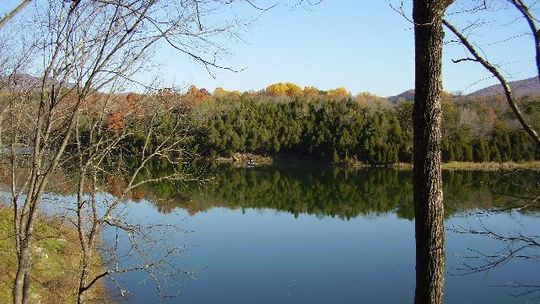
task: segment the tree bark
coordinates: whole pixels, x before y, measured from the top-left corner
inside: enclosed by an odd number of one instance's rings
[[[445,263],[444,240],[444,212],[441,165],[441,124],[442,108],[441,104],[442,82],[441,72],[442,68],[442,48],[444,32],[442,26],[442,20],[445,9],[452,1],[430,0],[414,0],[413,5],[413,16],[415,32],[415,98],[413,114],[414,135],[413,170],[413,185],[415,212],[416,268],[416,281],[415,300],[416,304],[434,303],[443,304]]]
[[[13,288],[13,303],[18,304],[23,304],[28,303],[29,297],[30,273],[30,244],[26,241],[22,242],[21,246],[21,250],[18,257],[18,266],[15,280]]]

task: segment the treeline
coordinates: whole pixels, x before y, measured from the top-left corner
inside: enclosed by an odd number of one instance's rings
[[[354,96],[342,88],[323,92],[312,87],[301,88],[291,83],[280,83],[257,92],[231,92],[218,88],[213,93],[192,86],[187,93],[181,94],[166,90],[150,95],[128,94],[107,116],[107,130],[112,132],[129,131],[129,140],[122,142],[122,151],[132,155],[139,155],[146,143],[147,149],[153,147],[172,134],[186,152],[182,157],[197,155],[216,157],[230,157],[237,152],[288,158],[307,159],[337,163],[351,163],[360,162],[372,165],[385,165],[401,162],[412,162],[412,101],[402,101],[393,103],[386,99],[365,93]],[[501,96],[472,99],[444,94],[443,99],[443,127],[442,154],[444,162],[459,161],[487,162],[526,161],[540,159],[540,151],[521,128]],[[519,102],[522,110],[536,129],[540,129],[540,103],[535,98],[525,98]],[[157,133],[149,143],[145,139],[149,131],[149,124],[153,124],[152,132]]]
[[[192,107],[193,114],[199,123],[201,135],[198,141],[201,153],[216,156],[230,156],[236,152],[270,155],[290,154],[300,156],[315,157],[337,163],[342,162],[358,161],[369,164],[389,164],[399,162],[410,162],[412,157],[412,102],[407,101],[393,104],[384,99],[364,94],[357,96],[344,95],[343,91],[317,94],[312,91],[308,95],[299,93],[289,94],[283,89],[281,94],[269,93],[268,87],[264,92],[237,94],[214,93]],[[540,158],[539,151],[513,117],[505,105],[498,98],[478,100],[456,99],[446,95],[444,100],[443,119],[443,161],[529,161]],[[540,107],[535,100],[523,100],[521,103],[530,120],[536,124],[540,121]]]
[[[409,161],[411,156],[411,141],[410,134],[403,132],[395,112],[388,110],[369,111],[352,101],[335,102],[315,101],[306,102],[298,99],[288,102],[265,102],[249,98],[236,103],[219,103],[215,112],[203,118],[204,134],[201,138],[202,150],[214,155],[227,156],[237,152],[273,155],[284,153],[301,155],[306,154],[329,159],[335,162],[355,159],[371,163],[390,163],[400,161]]]

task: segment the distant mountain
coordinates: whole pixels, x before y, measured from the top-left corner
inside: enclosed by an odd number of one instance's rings
[[[41,79],[28,74],[16,74],[9,77],[0,77],[0,89],[6,89],[18,91],[19,90],[26,90],[38,87],[41,81]]]
[[[0,77],[0,90],[20,91],[35,90],[40,88],[42,84],[42,78],[36,77],[29,74],[23,73],[12,75],[8,77]],[[74,83],[66,83],[64,87],[70,88],[74,87]],[[53,83],[52,79],[50,79],[46,82],[48,86]]]
[[[529,96],[536,95],[540,95],[540,83],[538,77],[534,77],[516,81],[510,82],[510,85],[513,91],[514,96],[517,97]],[[479,97],[483,97],[501,94],[504,94],[503,88],[500,84],[496,84],[476,91],[472,93],[468,94],[468,96]]]
[[[525,79],[511,82],[510,83],[515,97],[531,96],[540,95],[540,83],[538,77],[533,77]],[[471,93],[463,96],[478,97],[483,97],[504,94],[501,84],[496,84],[476,91]],[[388,100],[393,103],[399,103],[405,101],[414,101],[414,89],[408,90],[397,95],[388,97]]]
[[[399,95],[387,97],[390,102],[395,104],[398,103],[405,101],[413,101],[414,99],[415,93],[414,89],[413,89],[400,93]]]

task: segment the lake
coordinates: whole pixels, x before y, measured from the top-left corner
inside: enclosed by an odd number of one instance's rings
[[[129,217],[132,222],[176,224],[184,230],[171,229],[165,236],[168,246],[181,247],[183,252],[172,261],[186,272],[173,277],[159,277],[163,294],[175,296],[163,300],[167,303],[413,303],[415,276],[414,228],[412,199],[411,172],[406,170],[374,169],[355,170],[313,166],[273,166],[261,168],[243,168],[221,167],[206,188],[192,187],[182,188],[173,184],[161,184],[145,187],[143,197],[129,204]],[[486,265],[486,256],[503,256],[508,244],[485,235],[461,233],[465,230],[485,228],[501,235],[534,235],[540,231],[540,220],[535,209],[515,211],[488,212],[497,209],[510,207],[522,203],[516,196],[525,196],[523,185],[533,185],[540,180],[540,173],[529,171],[516,173],[444,171],[446,215],[446,248],[447,260],[445,303],[540,303],[540,292],[534,292],[540,284],[538,256],[540,250],[525,249],[519,253],[530,258],[513,258],[487,271],[470,274],[466,266],[479,267]],[[157,303],[157,290],[143,271],[116,276],[121,285],[130,292],[128,303]],[[157,248],[145,248],[159,257]],[[113,240],[110,233],[105,239]]]

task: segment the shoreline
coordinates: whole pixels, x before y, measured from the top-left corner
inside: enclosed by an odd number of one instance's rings
[[[219,164],[229,164],[240,167],[254,167],[269,166],[281,164],[297,164],[336,167],[363,169],[368,168],[389,168],[399,170],[412,170],[413,166],[411,163],[398,163],[374,165],[367,164],[360,162],[347,162],[333,163],[327,160],[310,157],[301,159],[297,156],[293,157],[289,156],[284,157],[280,156],[276,157],[252,154],[246,154],[236,153],[229,157],[218,157],[213,160]],[[480,171],[506,171],[522,169],[540,171],[540,159],[534,161],[516,162],[512,161],[502,162],[443,162],[441,165],[442,170]]]
[[[468,162],[455,162],[443,163],[442,166],[443,170],[468,170],[475,171],[473,170],[492,171],[506,171],[522,169],[525,170],[531,170],[540,171],[540,161],[529,161],[527,162],[484,162],[480,163]]]

